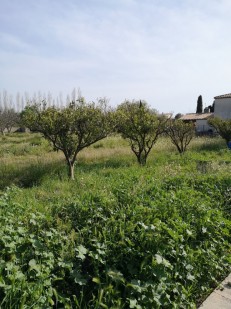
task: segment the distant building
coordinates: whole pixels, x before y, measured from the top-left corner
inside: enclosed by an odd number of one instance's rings
[[[214,97],[215,101],[214,115],[215,117],[219,117],[223,119],[231,119],[231,93],[227,94],[226,94]]]
[[[162,113],[159,115],[164,116],[168,119],[171,119],[173,115],[173,113]]]
[[[186,114],[181,116],[179,119],[180,119],[187,123],[191,122],[194,123],[196,132],[200,134],[203,134],[211,132],[211,133],[215,130],[208,124],[207,120],[210,118],[214,117],[214,113],[201,113],[203,114],[189,113],[191,114]]]
[[[226,94],[214,97],[215,100],[213,105],[209,106],[204,109],[204,113],[191,113],[183,115],[179,114],[177,118],[182,120],[187,123],[191,122],[194,123],[195,129],[198,134],[203,134],[215,132],[215,129],[208,124],[208,119],[214,117],[219,117],[222,119],[231,119],[231,93],[227,94]],[[213,107],[214,105],[214,112],[210,112],[213,111]]]

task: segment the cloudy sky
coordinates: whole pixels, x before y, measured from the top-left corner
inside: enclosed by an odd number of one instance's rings
[[[230,76],[231,60],[231,0],[36,0],[0,0],[0,91],[5,90],[15,96],[17,92],[23,93],[27,91],[31,96],[36,91],[46,92],[50,91],[55,98],[61,92],[65,95],[72,92],[73,88],[80,88],[83,96],[89,101],[101,97],[109,97],[111,106],[115,106],[127,99],[144,99],[154,108],[162,112],[195,112],[197,97],[202,94],[204,106],[212,104],[214,96],[231,92]]]

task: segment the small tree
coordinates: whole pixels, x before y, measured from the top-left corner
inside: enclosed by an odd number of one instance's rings
[[[19,113],[18,113],[12,108],[10,109],[9,109],[5,111],[6,123],[6,128],[8,133],[10,133],[12,130],[12,128],[18,126],[20,120]]]
[[[218,117],[214,117],[216,118],[211,118],[208,120],[208,124],[215,128],[216,130],[219,134],[226,142],[227,146],[230,140],[231,142],[231,119],[224,120]]]
[[[68,168],[68,174],[70,179],[74,179],[74,167],[78,153],[85,148],[106,137],[110,131],[109,113],[106,109],[105,100],[101,99],[98,105],[91,103],[87,104],[82,99],[71,103],[67,108],[61,109],[54,107],[45,108],[45,105],[34,105],[26,107],[22,114],[22,120],[25,126],[34,131],[42,133],[45,138],[51,142],[55,150],[61,150],[64,154]]]
[[[131,147],[131,149],[136,156],[137,160],[140,165],[145,165],[149,154],[159,135],[164,131],[164,126],[167,119],[163,116],[159,116],[155,110],[150,109],[146,103],[142,101],[126,101],[118,106],[116,113],[116,123],[117,131],[121,134],[124,139],[128,139]]]
[[[186,123],[179,119],[177,120],[170,120],[168,126],[166,130],[167,135],[169,136],[172,142],[176,147],[179,153],[182,154],[185,152],[187,147],[191,141],[195,133],[195,129],[193,124],[191,123]]]
[[[13,127],[18,125],[19,123],[19,114],[12,108],[8,109],[6,109],[0,110],[0,132],[3,134],[6,129],[8,133],[10,133]]]
[[[198,98],[197,102],[197,106],[196,113],[202,113],[203,111],[203,106],[202,97],[201,94]]]

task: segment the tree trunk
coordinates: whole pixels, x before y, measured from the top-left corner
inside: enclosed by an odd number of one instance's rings
[[[74,180],[74,163],[68,162],[68,175],[70,179],[70,180]]]
[[[147,156],[143,153],[139,153],[137,157],[138,161],[138,162],[141,166],[145,166],[146,164]]]

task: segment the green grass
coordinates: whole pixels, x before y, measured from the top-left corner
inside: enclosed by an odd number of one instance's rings
[[[160,139],[154,147],[148,159],[147,167],[138,166],[127,142],[116,136],[110,137],[101,141],[80,153],[75,170],[76,180],[72,181],[68,180],[66,165],[61,153],[53,152],[49,145],[37,134],[13,134],[0,139],[0,188],[0,308],[11,308],[194,308],[218,283],[230,271],[231,253],[230,241],[231,219],[231,153],[220,138],[198,138],[193,141],[184,157],[179,155],[172,144],[165,138]]]

